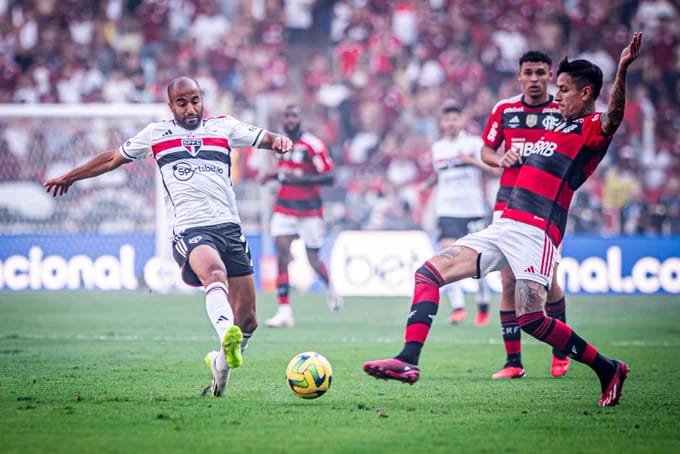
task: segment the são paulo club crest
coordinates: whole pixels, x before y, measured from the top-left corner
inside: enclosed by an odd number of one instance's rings
[[[196,156],[200,150],[203,144],[203,140],[200,138],[186,138],[182,140],[182,145],[192,156]]]

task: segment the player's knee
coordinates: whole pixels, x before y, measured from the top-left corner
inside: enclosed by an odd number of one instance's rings
[[[216,267],[211,269],[206,273],[199,277],[203,285],[203,286],[207,286],[213,283],[218,282],[227,283],[227,278],[225,270],[218,268],[220,267]]]

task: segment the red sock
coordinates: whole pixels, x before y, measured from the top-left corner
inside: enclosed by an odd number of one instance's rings
[[[552,346],[556,349],[583,363],[590,364],[595,360],[598,351],[590,344],[574,332],[570,326],[558,320],[545,316],[542,311],[523,315],[518,318],[520,327],[526,332],[536,338]]]
[[[521,330],[514,310],[509,311],[500,311],[500,316],[502,335],[506,352],[506,366],[512,366],[521,367]]]
[[[427,337],[438,308],[439,302],[440,288],[444,283],[440,274],[430,262],[427,262],[415,272],[415,284],[413,300],[407,321],[405,333],[405,342],[404,349],[396,358],[412,364],[418,364],[420,352]]]

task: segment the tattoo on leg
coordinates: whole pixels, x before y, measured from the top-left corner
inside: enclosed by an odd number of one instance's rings
[[[515,303],[518,316],[519,315],[542,311],[547,298],[547,289],[542,284],[524,279],[518,279],[516,283]]]
[[[445,261],[450,261],[452,260],[462,252],[460,248],[460,247],[452,245],[440,251],[437,255],[443,259]]]

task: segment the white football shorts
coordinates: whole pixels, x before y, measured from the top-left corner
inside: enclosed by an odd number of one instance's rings
[[[557,252],[555,247],[544,231],[536,227],[510,219],[501,218],[495,220],[490,226],[479,232],[470,234],[458,240],[454,244],[471,248],[479,253],[478,266],[480,277],[492,272],[510,266],[516,279],[525,279],[540,283],[549,288],[551,283],[555,260]]]
[[[313,249],[321,249],[325,233],[325,227],[322,217],[297,217],[276,212],[272,216],[270,223],[270,227],[271,235],[275,237],[277,236],[296,235],[302,239],[306,248]]]
[[[557,266],[560,263],[562,254],[563,246],[563,242],[561,242],[559,246],[557,248],[555,252],[555,253],[554,261]],[[496,222],[500,219],[503,212],[502,210],[497,210],[493,212],[492,218],[492,222]]]

